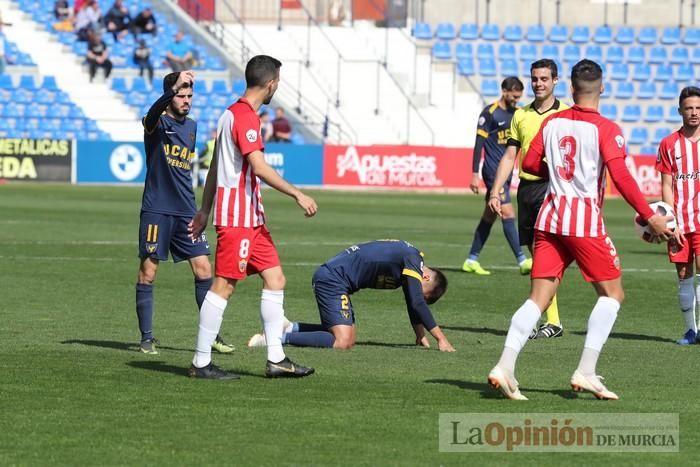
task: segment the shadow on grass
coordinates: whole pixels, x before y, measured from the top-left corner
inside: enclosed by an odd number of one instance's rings
[[[63,344],[75,344],[112,349],[137,352],[139,349],[139,345],[131,342],[125,342],[102,340],[78,339],[72,339],[60,342]],[[158,345],[158,349],[177,351],[184,351],[191,352],[193,349],[187,349]]]
[[[373,346],[393,348],[410,348],[419,347],[414,344],[387,343],[372,341],[359,341],[354,344],[357,346]]]
[[[161,361],[136,361],[126,362],[126,364],[132,367],[145,370],[154,371],[173,374],[181,376],[188,376],[188,367],[174,366]],[[263,374],[254,373],[226,368],[227,371],[231,371],[243,376],[248,376],[262,378],[266,378]]]
[[[447,379],[433,379],[424,381],[427,383],[434,384],[444,384],[456,386],[462,389],[473,391],[478,391],[483,399],[503,399],[504,397],[500,392],[491,388],[489,384],[461,380]],[[565,399],[575,399],[579,396],[570,389],[538,389],[526,388],[520,387],[521,391],[525,396],[529,393],[549,393]]]
[[[668,343],[675,343],[674,339],[667,338],[658,336],[654,336],[641,334],[627,333],[622,333],[614,332],[609,335],[609,338],[614,339],[636,340],[661,342]],[[571,334],[581,335],[585,336],[587,331],[571,331]]]
[[[500,336],[507,336],[507,330],[502,329],[498,329],[483,327],[455,326],[441,326],[441,328],[446,330],[463,331],[475,333],[486,334],[490,334]]]

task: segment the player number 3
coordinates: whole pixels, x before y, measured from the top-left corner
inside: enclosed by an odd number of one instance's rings
[[[577,150],[577,144],[576,139],[572,136],[565,136],[559,140],[559,147],[563,160],[563,166],[556,166],[556,172],[559,177],[565,181],[569,182],[574,178],[575,164],[575,158]]]

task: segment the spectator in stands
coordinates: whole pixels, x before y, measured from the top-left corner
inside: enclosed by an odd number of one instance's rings
[[[151,8],[146,8],[136,16],[131,23],[132,33],[136,36],[146,33],[156,35],[157,33],[157,26],[155,17],[152,12]]]
[[[92,82],[96,74],[97,68],[103,68],[105,77],[106,80],[111,73],[112,67],[112,63],[109,57],[109,49],[101,37],[100,34],[94,31],[90,31],[88,34],[88,48],[86,57],[89,67],[90,82]]]
[[[103,20],[107,31],[112,33],[116,42],[121,39],[129,32],[131,19],[129,11],[123,4],[123,0],[115,0],[112,6],[106,14]]]
[[[268,142],[271,138],[273,134],[273,128],[272,123],[270,119],[269,113],[265,110],[260,112],[259,114],[261,130],[261,135],[264,143]]]
[[[139,66],[139,76],[143,76],[145,71],[147,71],[149,83],[152,83],[153,80],[154,70],[151,60],[151,50],[147,45],[144,39],[139,39],[137,48],[134,51],[133,60],[135,64]]]
[[[74,29],[76,33],[78,40],[83,41],[88,41],[89,31],[99,32],[101,28],[100,24],[101,16],[101,11],[96,1],[97,0],[86,0],[85,4],[80,9],[76,15]]]
[[[287,143],[291,142],[291,138],[292,130],[291,126],[288,120],[285,116],[284,108],[278,107],[276,110],[275,118],[272,123],[273,131],[271,142],[278,142]]]
[[[5,48],[4,36],[1,34],[2,30],[2,27],[4,23],[2,21],[1,14],[0,16],[0,75],[4,74],[6,65]]]
[[[329,8],[328,13],[328,24],[331,26],[341,26],[346,17],[346,14],[343,0],[333,0]]]
[[[53,10],[56,21],[61,21],[70,20],[73,15],[73,11],[69,4],[67,0],[56,0],[54,4],[54,10]]]
[[[171,45],[166,55],[166,60],[168,64],[174,72],[178,72],[192,69],[194,66],[194,57],[188,45],[183,42],[184,34],[182,31],[178,31],[175,36],[175,40]]]

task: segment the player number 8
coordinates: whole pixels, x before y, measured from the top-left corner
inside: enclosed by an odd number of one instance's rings
[[[248,239],[244,239],[240,241],[239,257],[241,258],[245,258],[248,256],[249,252],[250,241]]]

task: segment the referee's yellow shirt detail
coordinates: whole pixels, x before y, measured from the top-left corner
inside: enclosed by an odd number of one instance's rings
[[[526,180],[540,180],[542,178],[522,171],[522,163],[524,158],[527,153],[530,143],[536,135],[544,119],[553,113],[569,108],[569,106],[556,99],[553,104],[549,109],[541,113],[536,110],[533,106],[534,102],[516,110],[511,121],[510,134],[508,141],[508,146],[517,146],[520,150],[519,163],[520,167],[519,178]]]

